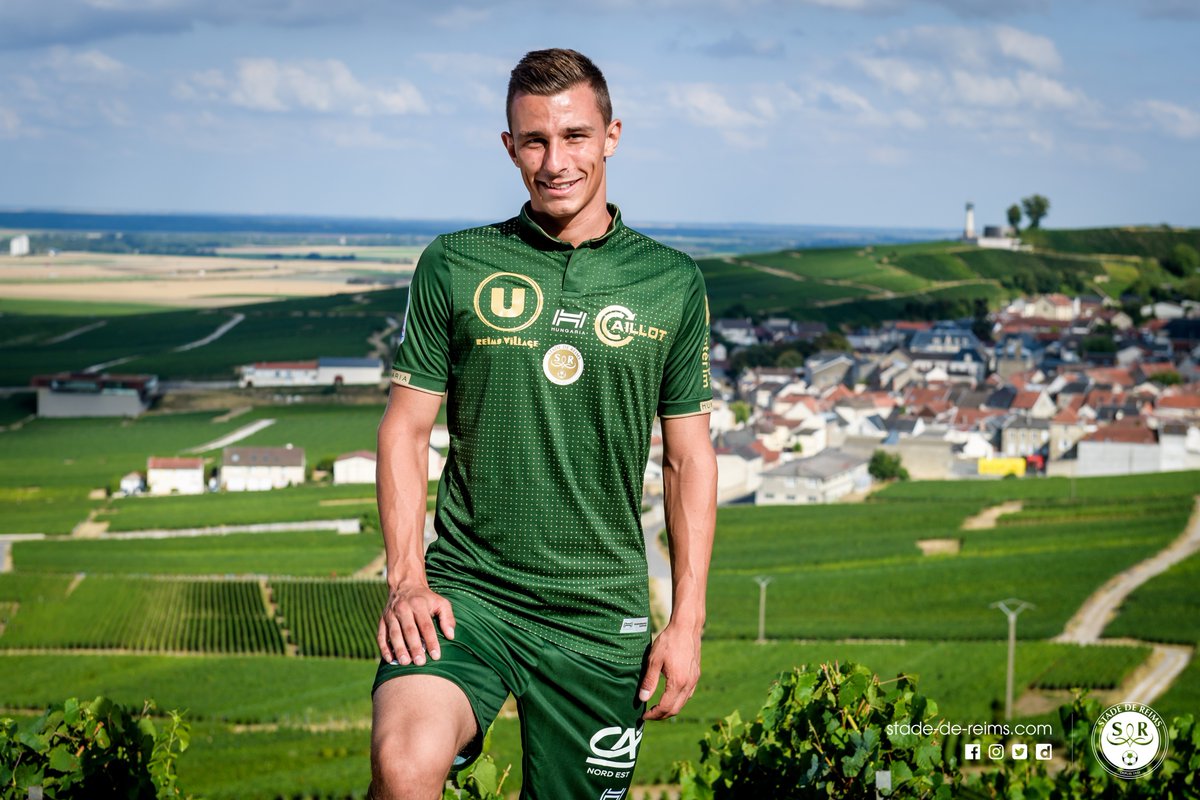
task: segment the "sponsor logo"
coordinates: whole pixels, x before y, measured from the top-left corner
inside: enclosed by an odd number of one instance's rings
[[[632,633],[641,633],[648,630],[648,618],[642,617],[640,618],[627,618],[623,620],[620,630],[621,634]]]
[[[581,376],[583,369],[583,361],[580,352],[575,348],[566,344],[559,344],[550,348],[546,353],[543,359],[543,371],[547,378],[556,385],[564,386],[572,384]]]
[[[629,308],[619,305],[610,305],[598,312],[595,318],[594,329],[601,342],[612,347],[621,347],[631,342],[636,337],[642,337],[660,341],[666,338],[667,331],[661,328],[645,325],[635,322],[636,316]]]
[[[398,384],[408,386],[411,382],[411,373],[393,369],[392,371],[391,378],[392,382]]]
[[[526,276],[511,272],[495,272],[479,283],[474,294],[473,305],[477,317],[491,328],[508,333],[519,331],[531,325],[540,315],[543,305],[542,291],[536,282]]]
[[[978,760],[981,758],[982,750],[981,745],[977,743],[972,743],[964,745],[964,760],[971,761]]]
[[[588,764],[619,769],[632,770],[636,762],[637,752],[642,736],[641,728],[623,728],[615,726],[600,729],[591,738],[589,742],[592,755],[585,760]]]
[[[579,311],[573,312],[560,308],[556,310],[552,323],[552,327],[555,331],[576,333],[583,330],[588,314],[586,311]]]
[[[517,336],[493,337],[479,337],[474,340],[476,346],[511,346],[531,348],[537,348],[540,344],[539,340],[532,340]]]
[[[711,385],[710,354],[710,317],[708,300],[705,296],[705,324],[704,341],[701,356],[702,386],[705,389],[709,389]],[[701,410],[711,410],[711,403],[710,408]]]
[[[712,412],[713,403],[712,401],[700,401],[700,412]]]
[[[1164,721],[1155,710],[1141,703],[1122,703],[1107,708],[1098,718],[1092,730],[1091,744],[1094,755],[1108,772],[1122,779],[1134,779],[1150,773],[1163,762],[1168,748],[1168,732]]]
[[[1035,745],[1034,754],[1036,759],[1042,761],[1047,761],[1052,759],[1053,755],[1053,748],[1052,744],[1046,743],[1039,743]]]
[[[1024,743],[1013,743],[1011,746],[1011,757],[1015,760],[1027,760],[1028,756],[1028,744]]]
[[[623,800],[627,789],[617,789],[611,788],[609,789],[605,789],[599,796],[599,800]]]

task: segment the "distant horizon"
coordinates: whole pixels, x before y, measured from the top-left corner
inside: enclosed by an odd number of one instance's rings
[[[173,217],[320,220],[328,221],[416,223],[434,225],[485,225],[503,220],[468,217],[431,217],[303,212],[255,212],[200,210],[149,210],[138,208],[111,208],[80,206],[28,206],[0,203],[0,215],[41,214],[111,217],[123,216],[168,218]],[[743,220],[713,221],[649,219],[637,219],[636,224],[658,228],[675,227],[761,229],[767,230],[823,228],[853,231],[870,230],[918,231],[960,236],[964,226],[948,227],[880,223],[806,222],[754,222]],[[1186,224],[1163,220],[1156,222],[1113,222],[1068,226],[1044,224],[1039,228],[1054,230],[1078,230],[1112,228],[1159,228],[1166,225],[1173,229],[1190,230],[1200,228],[1200,224]],[[1007,221],[976,218],[976,227],[999,225],[1007,227]]]

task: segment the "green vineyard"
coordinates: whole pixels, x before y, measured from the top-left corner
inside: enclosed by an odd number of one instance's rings
[[[386,585],[380,581],[344,581],[326,582],[304,581],[272,581],[271,585],[278,608],[281,623],[287,630],[300,655],[330,657],[378,658],[376,632],[382,608],[387,596]]]
[[[0,648],[123,649],[137,651],[150,651],[282,654],[284,645],[276,623],[267,615],[259,583],[243,581],[198,581],[100,577],[89,577],[80,581],[73,591],[43,595],[22,603],[0,641]]]

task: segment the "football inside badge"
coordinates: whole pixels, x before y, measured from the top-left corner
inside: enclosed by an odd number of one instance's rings
[[[543,370],[548,380],[557,385],[564,386],[572,384],[581,376],[583,369],[583,363],[580,351],[568,344],[558,344],[551,347],[545,354],[543,361]]]

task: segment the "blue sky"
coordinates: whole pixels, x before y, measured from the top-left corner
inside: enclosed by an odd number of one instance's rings
[[[625,135],[610,167],[609,193],[634,222],[744,222],[956,228],[964,201],[974,200],[980,222],[1002,222],[1006,206],[1035,191],[1051,198],[1048,225],[1062,227],[1136,223],[1200,225],[1200,7],[1198,0],[790,0],[615,0],[587,3],[528,1],[421,3],[404,0],[0,0],[0,207],[138,211],[195,211],[485,220],[510,216],[525,198],[518,174],[500,146],[507,71],[526,50],[561,45],[587,52],[606,72]]]

